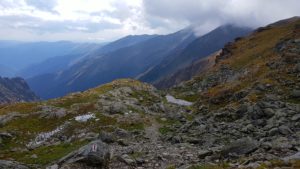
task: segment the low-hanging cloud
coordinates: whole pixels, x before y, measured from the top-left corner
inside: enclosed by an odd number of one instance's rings
[[[300,1],[298,0],[228,0],[184,0],[186,1],[178,0],[144,0],[143,2],[146,12],[147,18],[165,21],[167,23],[175,23],[183,25],[186,24],[196,25],[200,35],[215,27],[224,24],[235,24],[240,26],[255,27],[262,26],[276,21],[282,19],[300,15],[300,9],[299,11]],[[161,25],[157,25],[150,21],[150,25],[155,27]]]

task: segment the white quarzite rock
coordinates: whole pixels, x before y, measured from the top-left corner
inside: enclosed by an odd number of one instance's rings
[[[184,106],[190,106],[194,103],[186,101],[185,100],[177,99],[170,95],[167,95],[166,98],[169,103],[171,103]]]
[[[79,122],[85,122],[89,120],[90,119],[94,119],[95,117],[96,119],[95,114],[85,114],[87,115],[83,115],[77,116],[76,115],[75,120]]]

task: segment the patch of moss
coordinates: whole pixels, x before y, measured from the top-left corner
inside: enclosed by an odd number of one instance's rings
[[[188,168],[189,169],[224,169],[229,168],[229,165],[225,163],[224,164],[216,165],[205,164],[199,165],[193,165]]]
[[[187,120],[189,121],[193,121],[195,117],[193,114],[186,114],[184,115]]]
[[[195,94],[191,95],[185,95],[179,98],[190,102],[194,102],[198,100],[199,98],[199,94]]]
[[[145,127],[143,122],[136,122],[130,121],[132,122],[126,121],[121,121],[123,122],[119,122],[118,126],[123,129],[130,131],[137,130],[144,130]]]
[[[166,167],[166,169],[176,169],[175,165],[168,165],[170,166]]]
[[[137,159],[143,156],[145,154],[142,152],[135,152],[132,154],[130,154],[130,157],[134,159]]]
[[[173,132],[173,130],[169,127],[165,126],[160,128],[159,127],[159,132],[163,135],[167,134],[168,133]]]
[[[51,100],[47,102],[51,105],[52,105],[56,107],[67,108],[67,109],[71,107],[73,105],[77,103],[93,103],[97,100],[98,96],[97,94],[92,94],[84,93],[82,94],[74,94],[71,96],[67,96],[63,98],[59,99]]]
[[[140,103],[145,106],[149,106],[158,101],[159,100],[156,96],[152,95],[147,91],[134,91],[131,95],[132,97],[137,99],[137,101],[138,99]]]
[[[160,124],[165,125],[170,125],[179,124],[181,123],[177,120],[173,119],[168,119],[162,120],[164,119],[160,117],[156,117],[156,121]]]
[[[132,111],[133,112],[141,114],[139,115],[144,115],[145,113],[145,112],[140,110],[140,109],[135,108],[131,106],[127,106],[128,110]]]

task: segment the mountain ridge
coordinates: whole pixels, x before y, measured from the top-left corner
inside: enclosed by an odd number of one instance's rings
[[[87,56],[86,58],[75,64],[67,70],[53,75],[53,79],[45,79],[38,77],[28,79],[28,83],[34,91],[44,98],[51,98],[60,96],[73,91],[81,91],[110,81],[119,78],[126,78],[130,77],[133,78],[142,72],[146,71],[148,68],[157,63],[166,55],[178,46],[184,45],[185,41],[195,38],[192,31],[179,32],[181,31],[168,35],[156,36],[140,43],[138,43],[132,46],[124,47],[108,53],[101,53],[100,57],[92,57],[96,54],[91,55],[91,57]],[[49,84],[55,84],[47,87],[50,90],[43,90],[38,83],[45,80],[49,80]]]
[[[173,56],[167,57],[159,64],[151,70],[146,74],[139,78],[140,80],[154,84],[165,76],[169,76],[174,73],[178,70],[189,65],[194,61],[205,57],[221,49],[226,43],[231,41],[240,36],[244,36],[251,32],[252,29],[244,27],[240,27],[232,25],[223,25],[211,31],[204,35],[197,38],[189,44],[183,49]]]

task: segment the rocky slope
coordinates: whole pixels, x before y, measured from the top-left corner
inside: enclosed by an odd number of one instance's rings
[[[219,56],[220,50],[204,58],[201,58],[192,62],[191,64],[180,69],[174,73],[168,76],[166,76],[157,82],[154,83],[154,87],[155,86],[160,89],[166,89],[179,84],[182,82],[190,80],[195,76],[205,71],[211,67],[215,64],[215,59],[218,54]]]
[[[226,45],[216,59],[215,65],[191,80],[167,91],[159,91],[150,85],[133,80],[127,79],[118,80],[84,92],[72,94],[62,98],[36,103],[21,103],[0,108],[0,160],[0,166],[15,168],[90,168],[146,168],[170,169],[229,168],[284,168],[291,169],[300,167],[300,104],[299,100],[300,26],[300,18],[293,18],[257,30],[251,35]]]
[[[18,78],[4,78],[0,77],[0,104],[10,103],[31,101],[35,101],[39,100],[37,96],[31,91],[24,79]]]
[[[288,165],[285,167],[295,168],[299,167],[299,163],[293,165],[287,162],[287,156],[298,154],[293,158],[299,160],[300,126],[299,120],[300,114],[299,76],[300,50],[300,19],[296,17],[258,29],[250,36],[240,39],[233,43],[226,45],[221,54],[216,59],[217,64],[207,72],[201,74],[192,80],[173,89],[173,93],[179,97],[195,102],[193,107],[197,117],[192,122],[188,122],[175,132],[174,137],[179,137],[183,142],[188,141],[190,137],[195,138],[200,148],[212,153],[207,155],[203,156],[203,161],[209,161],[221,158],[231,162],[242,163],[253,167],[266,166],[273,169],[271,162],[284,159],[286,160],[280,165]]]

